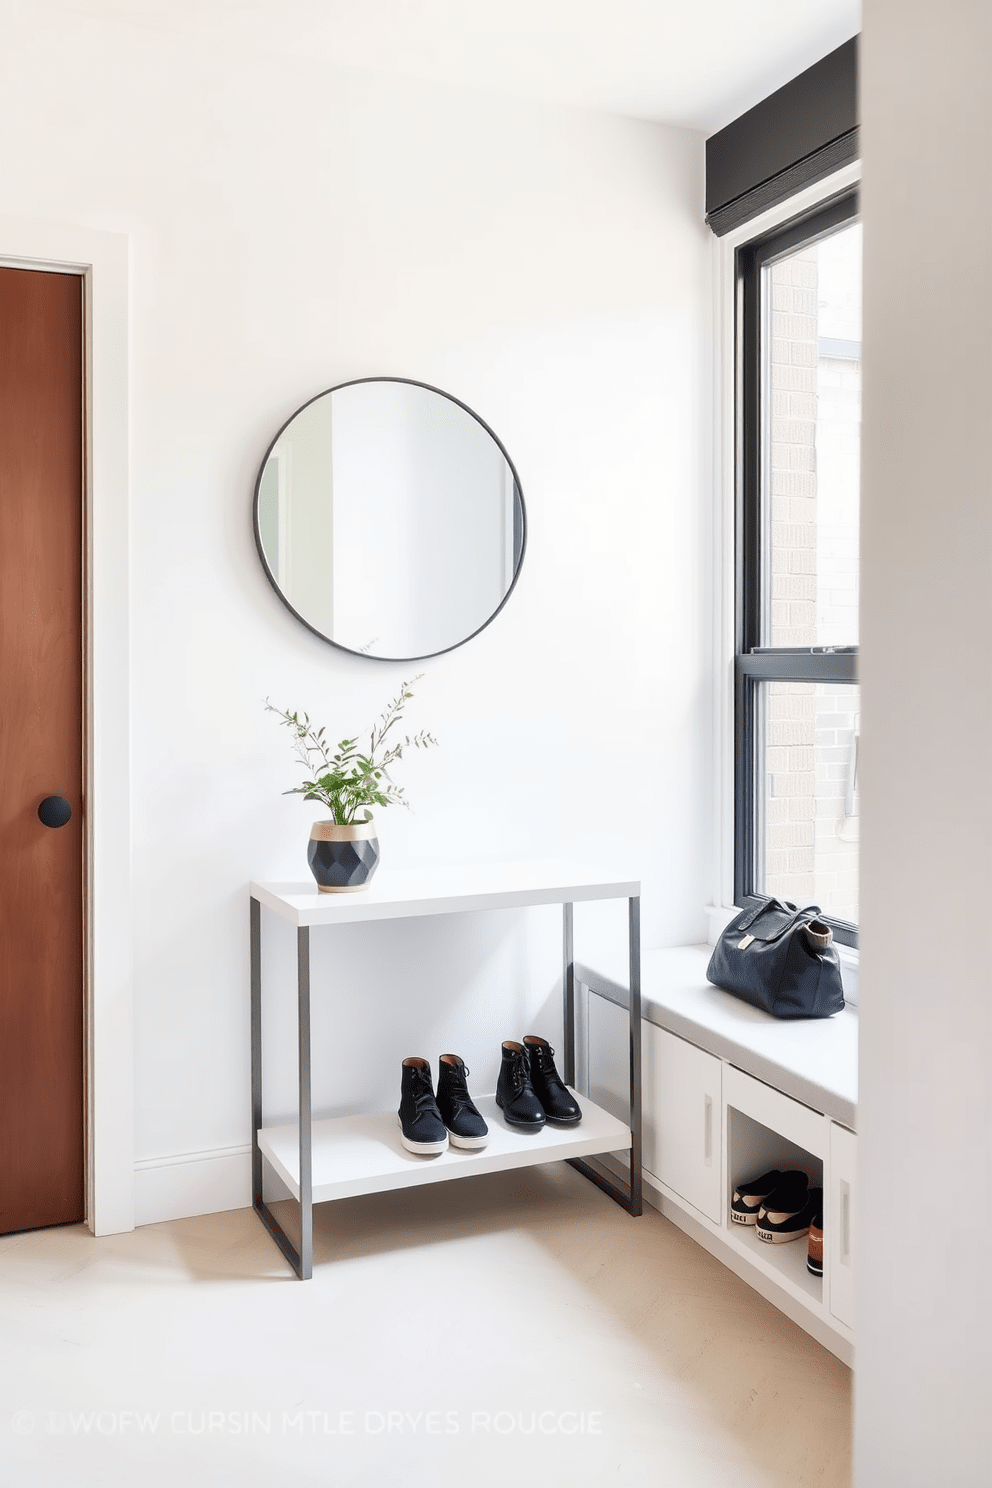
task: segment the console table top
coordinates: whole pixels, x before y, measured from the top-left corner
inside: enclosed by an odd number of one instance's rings
[[[640,881],[634,878],[614,879],[589,866],[558,860],[432,865],[412,869],[380,868],[366,889],[344,893],[318,893],[313,883],[250,883],[250,894],[266,907],[298,927],[313,926],[505,908],[640,896]]]

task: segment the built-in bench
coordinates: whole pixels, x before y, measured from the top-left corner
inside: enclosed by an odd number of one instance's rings
[[[855,1132],[857,1128],[858,1016],[851,1006],[829,1019],[780,1020],[755,1008],[706,981],[706,968],[713,949],[708,944],[648,951],[642,958],[642,1018],[693,1043],[787,1095],[827,1115]],[[576,977],[593,991],[626,1008],[627,990],[590,968],[577,965]]]
[[[854,1337],[852,1248],[857,1116],[858,1017],[852,1006],[826,1020],[779,1020],[756,1009],[707,982],[708,944],[646,952],[642,961],[642,1122],[645,1195],[666,1215],[845,1361],[851,1363]],[[824,1270],[822,1278],[807,1271],[805,1241],[782,1245],[762,1244],[753,1228],[732,1224],[729,1199],[737,1183],[773,1167],[802,1169],[824,1192]],[[585,1025],[584,1085],[591,1100],[622,1117],[628,1103],[628,993],[622,984],[588,966],[576,965]]]

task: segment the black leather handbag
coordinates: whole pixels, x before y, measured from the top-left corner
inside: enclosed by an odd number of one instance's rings
[[[707,980],[777,1018],[826,1018],[845,1007],[839,959],[830,928],[819,917],[821,908],[813,904],[800,909],[790,902],[767,897],[739,914],[726,928],[714,948],[707,970]]]

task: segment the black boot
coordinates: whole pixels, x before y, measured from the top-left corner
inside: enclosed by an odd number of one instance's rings
[[[520,1043],[505,1040],[502,1045],[502,1062],[496,1089],[496,1102],[508,1124],[535,1131],[542,1129],[545,1124],[545,1112],[532,1087],[530,1065],[526,1051]]]
[[[411,1152],[424,1156],[438,1155],[448,1148],[448,1135],[435,1100],[430,1066],[427,1060],[419,1057],[409,1057],[403,1060],[401,1076],[401,1100],[398,1117],[403,1145]]]
[[[554,1063],[554,1050],[546,1040],[537,1036],[529,1035],[524,1037],[524,1045],[529,1057],[532,1084],[536,1095],[546,1114],[547,1120],[553,1124],[563,1126],[575,1126],[581,1121],[581,1109],[560,1078]]]
[[[437,1107],[448,1133],[449,1143],[455,1147],[478,1150],[488,1143],[488,1128],[486,1122],[473,1103],[467,1088],[468,1069],[460,1057],[452,1053],[440,1056],[437,1092]]]

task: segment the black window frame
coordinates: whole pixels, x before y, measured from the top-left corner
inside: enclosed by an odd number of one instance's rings
[[[761,646],[761,613],[763,590],[762,501],[761,480],[763,453],[761,290],[763,269],[780,258],[837,231],[843,225],[859,219],[859,190],[855,185],[739,247],[735,251],[735,421],[736,425],[735,642],[735,732],[734,899],[741,908],[754,904],[760,896],[755,884],[758,769],[757,693],[760,682],[778,680],[814,683],[858,682],[858,647],[771,648]],[[840,944],[858,946],[858,925],[825,916]]]

